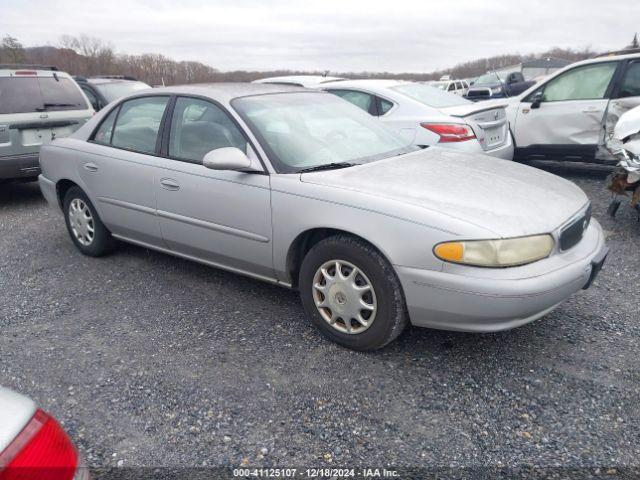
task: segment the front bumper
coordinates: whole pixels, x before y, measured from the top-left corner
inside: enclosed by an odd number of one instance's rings
[[[0,157],[0,180],[15,179],[33,178],[38,176],[40,172],[40,167],[37,153],[31,153],[31,154],[4,156]]]
[[[581,242],[568,251],[555,254],[544,260],[520,267],[493,269],[462,267],[467,273],[447,271],[435,271],[396,266],[404,292],[412,325],[447,330],[474,332],[494,332],[518,327],[542,317],[580,289],[590,286],[606,257],[608,250],[605,244],[603,231],[596,220],[592,221]]]

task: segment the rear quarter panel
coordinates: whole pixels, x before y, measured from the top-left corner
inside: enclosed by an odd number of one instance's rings
[[[33,416],[36,410],[36,406],[34,402],[28,398],[0,386],[0,453],[11,443]]]

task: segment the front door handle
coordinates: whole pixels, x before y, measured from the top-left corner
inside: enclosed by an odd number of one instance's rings
[[[96,164],[92,163],[85,163],[84,166],[85,169],[91,172],[97,172],[99,168],[98,167]]]
[[[163,186],[162,187],[168,190],[174,191],[180,189],[180,185],[176,180],[169,178],[162,178],[159,183]]]

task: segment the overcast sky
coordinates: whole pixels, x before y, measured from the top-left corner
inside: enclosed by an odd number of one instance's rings
[[[579,48],[589,46],[596,50],[619,49],[629,43],[635,31],[640,29],[640,0],[529,0],[525,2],[497,0],[389,0],[382,2],[371,0],[326,0],[311,2],[288,0],[187,0],[111,0],[100,2],[81,0],[0,0],[0,35],[11,34],[27,46],[58,44],[61,35],[89,34],[107,41],[120,53],[160,53],[176,59],[201,61],[221,70],[244,69],[312,69],[338,71],[431,71],[452,66],[457,63],[503,53],[527,53],[543,51],[552,46]]]

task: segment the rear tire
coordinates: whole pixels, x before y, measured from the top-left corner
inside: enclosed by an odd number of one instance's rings
[[[312,247],[303,260],[299,276],[300,296],[306,313],[325,336],[334,342],[353,350],[366,351],[382,348],[396,338],[403,330],[409,321],[401,285],[391,265],[378,250],[366,242],[348,235],[336,235],[322,240]]]
[[[116,242],[101,220],[93,205],[86,194],[79,187],[74,186],[67,191],[64,198],[63,205],[65,220],[68,232],[73,242],[80,252],[88,256],[99,257],[107,254],[113,251],[116,246]]]

